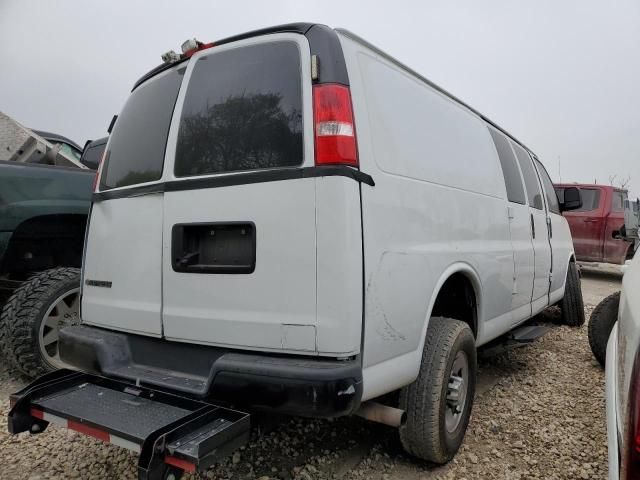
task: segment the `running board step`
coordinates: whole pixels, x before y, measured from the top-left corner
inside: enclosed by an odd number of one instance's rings
[[[530,343],[548,333],[552,328],[547,326],[541,325],[533,325],[527,326],[519,327],[509,333],[512,340],[522,343]]]
[[[481,357],[488,357],[496,355],[512,349],[522,347],[530,344],[550,331],[552,327],[541,325],[530,325],[519,327],[496,339],[490,342],[486,345],[478,352]]]
[[[149,480],[164,478],[168,467],[177,479],[184,471],[191,472],[202,471],[231,453],[249,440],[250,416],[246,413],[162,391],[139,387],[130,383],[68,370],[58,370],[42,377],[10,397],[11,409],[8,416],[9,431],[13,434],[28,431],[34,434],[42,432],[51,423],[127,448],[140,454],[138,465],[138,479]]]

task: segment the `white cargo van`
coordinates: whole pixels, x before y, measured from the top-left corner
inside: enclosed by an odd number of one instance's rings
[[[511,331],[549,305],[560,303],[566,324],[582,325],[584,314],[570,231],[560,211],[580,207],[578,190],[565,192],[565,205],[559,204],[548,174],[535,156],[521,143],[461,101],[350,32],[312,24],[293,24],[257,31],[210,44],[186,41],[183,55],[166,54],[167,62],[140,79],[114,125],[99,174],[87,235],[82,283],[81,325],[62,329],[59,346],[63,360],[84,372],[190,398],[301,415],[325,417],[356,413],[365,402],[399,390],[399,434],[408,453],[438,463],[448,462],[459,448],[469,421],[475,386],[477,348]]]

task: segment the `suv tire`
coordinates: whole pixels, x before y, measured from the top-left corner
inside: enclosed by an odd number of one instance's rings
[[[477,365],[475,340],[471,330],[467,324],[461,321],[442,317],[432,317],[428,326],[420,369],[417,379],[411,384],[402,389],[400,395],[400,408],[406,411],[406,421],[399,429],[400,439],[405,450],[413,456],[442,465],[452,459],[461,445],[469,422],[475,391]],[[467,371],[460,370],[460,366]]]
[[[612,329],[618,317],[618,313],[620,297],[620,292],[615,292],[604,299],[596,306],[590,317],[588,328],[588,335],[590,347],[594,356],[601,365],[605,365],[607,343]]]
[[[80,271],[76,268],[54,268],[37,274],[31,277],[15,290],[2,309],[0,316],[0,348],[11,364],[28,377],[35,377],[64,366],[57,351],[57,335],[58,329],[65,326],[79,323],[78,306],[79,301]]]
[[[572,327],[578,327],[584,324],[585,320],[584,306],[581,288],[581,282],[577,266],[575,262],[570,262],[568,267],[565,290],[564,296],[560,303],[562,314],[562,323]]]

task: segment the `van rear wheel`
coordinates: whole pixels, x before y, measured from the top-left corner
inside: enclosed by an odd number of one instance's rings
[[[15,290],[4,306],[0,315],[1,349],[13,366],[27,376],[34,377],[65,366],[60,359],[58,348],[58,332],[60,328],[79,323],[79,301],[80,273],[79,269],[62,267],[44,271],[31,277]]]
[[[468,325],[462,321],[440,317],[432,317],[429,324],[419,373],[417,378],[413,383],[402,389],[400,396],[400,408],[406,411],[406,422],[399,428],[400,438],[404,448],[408,453],[422,459],[439,464],[443,464],[451,460],[461,445],[469,422],[475,391],[477,364],[475,342],[472,332]]]
[[[577,266],[575,262],[570,262],[568,267],[565,290],[564,296],[560,303],[562,315],[562,323],[572,327],[578,327],[584,324],[585,320],[584,306],[581,288],[581,282]]]

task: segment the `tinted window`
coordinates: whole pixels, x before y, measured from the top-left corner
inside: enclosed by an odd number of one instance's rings
[[[625,193],[623,192],[615,191],[613,192],[612,203],[612,210],[615,212],[620,212],[624,211],[624,201],[627,197]]]
[[[543,210],[543,205],[542,194],[537,175],[534,169],[530,155],[519,145],[512,142],[512,145],[515,151],[525,182],[529,205],[536,209]]]
[[[106,143],[90,146],[84,151],[81,160],[84,165],[94,170],[98,168],[101,156],[105,148]]]
[[[176,176],[199,175],[233,171],[296,166],[301,164],[303,159],[302,126],[302,94],[300,56],[297,45],[292,42],[275,42],[244,47],[212,54],[197,61],[190,80],[182,112],[176,152],[175,171]]]
[[[516,160],[508,140],[504,135],[493,129],[489,128],[491,134],[498,153],[506,185],[508,200],[515,203],[526,204],[525,194],[519,169],[516,163]]]
[[[554,189],[553,184],[546,170],[542,164],[536,159],[535,162],[540,176],[547,201],[549,211],[554,212],[552,213],[560,214],[560,211],[558,199],[556,192]]]
[[[161,177],[167,136],[172,115],[185,67],[183,66],[178,69],[172,69],[140,85],[131,95],[127,101],[114,126],[101,177],[101,190],[157,180]]]

